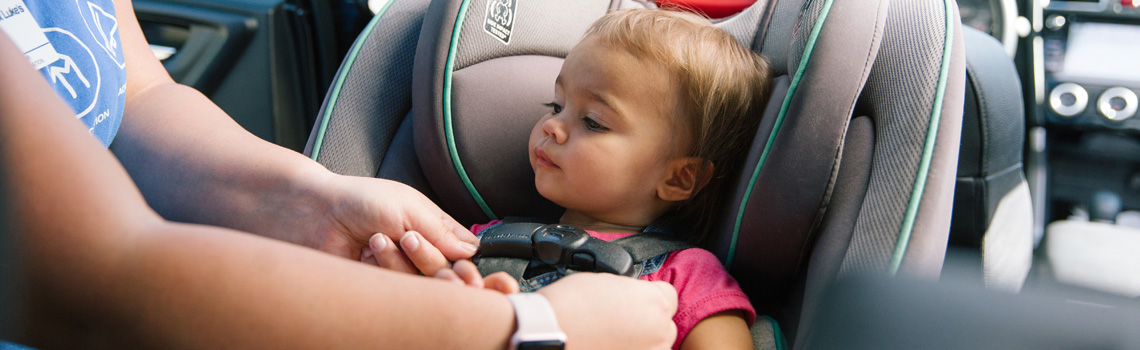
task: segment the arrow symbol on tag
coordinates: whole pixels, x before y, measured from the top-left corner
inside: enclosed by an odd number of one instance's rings
[[[77,98],[77,94],[74,89],[65,77],[66,74],[70,74],[74,68],[75,74],[84,85],[85,87],[90,88],[90,82],[87,80],[71,58],[66,55],[60,54],[60,61],[64,62],[63,67],[55,66],[49,66],[49,74],[51,77],[53,83],[61,82],[68,91],[73,99]]]

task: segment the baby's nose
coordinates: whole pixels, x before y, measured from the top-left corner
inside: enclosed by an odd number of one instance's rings
[[[567,136],[565,124],[560,118],[554,117],[543,122],[542,128],[543,134],[552,138],[556,142],[560,144],[565,142]]]

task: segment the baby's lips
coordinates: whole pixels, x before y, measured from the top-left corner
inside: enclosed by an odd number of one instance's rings
[[[549,156],[541,149],[535,147],[534,151],[537,163],[545,166],[555,168],[560,168],[557,164],[550,160]]]

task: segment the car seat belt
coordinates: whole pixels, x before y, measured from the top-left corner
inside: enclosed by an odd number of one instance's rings
[[[543,268],[556,271],[564,275],[576,272],[604,272],[638,278],[644,271],[646,262],[658,256],[695,246],[660,232],[655,227],[642,232],[652,234],[637,234],[607,242],[591,236],[583,229],[561,224],[544,224],[532,222],[517,222],[508,218],[503,222],[484,229],[480,234],[481,242],[475,261],[481,274],[485,276],[498,271],[505,271],[517,280],[523,280],[529,268]]]

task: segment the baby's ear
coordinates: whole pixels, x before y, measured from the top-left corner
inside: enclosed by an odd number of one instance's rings
[[[714,167],[712,163],[704,159],[696,157],[678,157],[670,161],[667,176],[658,186],[657,193],[660,199],[668,201],[681,201],[689,199],[696,195],[711,179]]]

